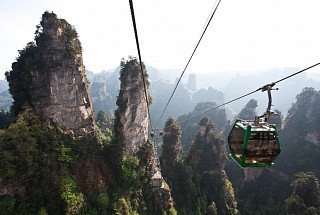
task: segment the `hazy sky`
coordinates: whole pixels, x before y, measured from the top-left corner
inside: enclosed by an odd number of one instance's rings
[[[222,0],[215,16],[187,71],[199,73],[237,71],[244,71],[248,72],[276,67],[291,67],[304,68],[320,62],[320,0]],[[55,12],[59,17],[65,19],[77,29],[83,48],[85,68],[99,73],[102,69],[108,70],[119,65],[122,57],[130,55],[137,56],[128,0],[94,0],[90,1],[78,0],[0,0],[0,79],[4,78],[3,73],[11,68],[11,64],[18,55],[17,50],[24,48],[27,43],[33,40],[36,25],[39,24],[42,13],[47,10]],[[199,38],[205,23],[216,0],[134,0],[135,12],[141,48],[142,59],[145,63],[160,69],[176,68],[182,71]],[[319,67],[312,72],[320,72]]]

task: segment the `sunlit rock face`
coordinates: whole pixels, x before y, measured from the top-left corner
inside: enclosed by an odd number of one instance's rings
[[[115,115],[116,117],[116,130],[120,137],[121,135],[121,140],[124,147],[124,156],[130,156],[135,155],[141,146],[143,144],[147,141],[148,137],[148,128],[149,124],[148,117],[148,110],[145,93],[143,79],[141,73],[139,62],[135,58],[131,58],[126,61],[122,61],[121,65],[120,78],[121,83],[120,90],[118,98],[117,103],[118,108]],[[151,99],[148,88],[149,84],[147,77],[146,72],[144,72],[145,75],[146,89],[149,103],[151,103]]]
[[[54,13],[45,12],[40,23],[37,27],[36,35],[35,39],[37,43],[29,43],[25,50],[20,51],[20,56],[15,63],[12,64],[12,71],[8,72],[7,76],[10,86],[10,91],[15,101],[14,105],[17,110],[21,109],[23,105],[27,104],[32,106],[42,117],[48,119],[59,126],[61,129],[70,133],[76,138],[80,138],[86,136],[90,136],[94,134],[94,127],[93,112],[88,89],[88,83],[83,62],[81,45],[76,31],[68,22],[63,19],[59,19]],[[20,96],[22,90],[24,95]]]

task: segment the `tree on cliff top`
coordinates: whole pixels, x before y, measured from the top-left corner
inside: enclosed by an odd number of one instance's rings
[[[11,108],[14,114],[18,115],[18,114],[22,109],[23,105],[27,104],[30,105],[29,99],[30,99],[29,89],[31,85],[31,80],[30,71],[36,68],[34,56],[37,51],[36,44],[30,41],[24,49],[19,51],[19,57],[17,58],[17,62],[12,63],[12,71],[5,72],[6,78],[9,83],[9,90],[14,99],[13,104]]]

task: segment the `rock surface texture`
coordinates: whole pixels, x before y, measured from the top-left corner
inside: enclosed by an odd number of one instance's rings
[[[88,89],[88,83],[83,62],[81,45],[76,30],[68,22],[63,19],[59,19],[54,13],[44,12],[41,23],[37,27],[35,39],[36,43],[30,42],[24,50],[19,51],[20,55],[16,62],[12,63],[12,71],[5,73],[10,86],[10,91],[14,99],[14,111],[19,112],[25,104],[30,105],[35,109],[40,116],[53,122],[59,126],[65,131],[72,133],[75,138],[86,136],[94,135],[94,127],[93,112]]]
[[[148,109],[145,95],[143,79],[141,73],[140,66],[138,60],[134,58],[130,58],[130,59],[126,61],[122,61],[121,65],[120,78],[121,83],[119,96],[118,97],[117,104],[118,108],[115,115],[116,119],[116,123],[115,127],[117,133],[121,136],[122,140],[121,140],[124,147],[124,156],[134,156],[142,145],[147,141],[148,137],[148,128],[149,124],[148,119]],[[150,105],[151,99],[148,89],[149,84],[145,70],[145,66],[143,66],[145,77],[148,99]]]

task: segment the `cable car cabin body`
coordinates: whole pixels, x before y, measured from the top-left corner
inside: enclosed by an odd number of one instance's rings
[[[230,155],[235,161],[238,164],[242,167],[267,167],[271,166],[281,150],[278,136],[275,125],[262,122],[246,121],[237,119],[228,137],[229,148],[230,150]]]

